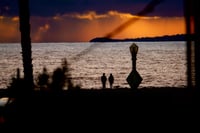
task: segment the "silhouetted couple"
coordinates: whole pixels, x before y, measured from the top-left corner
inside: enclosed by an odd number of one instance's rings
[[[106,88],[106,84],[107,78],[104,72],[102,76],[101,75],[102,88],[105,89]],[[108,78],[109,83],[110,85],[110,89],[112,89],[113,88],[114,78],[111,72],[110,75]]]

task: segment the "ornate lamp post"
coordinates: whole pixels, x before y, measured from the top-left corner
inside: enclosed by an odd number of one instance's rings
[[[130,50],[132,57],[132,70],[130,74],[129,75],[126,80],[127,80],[128,83],[132,89],[137,89],[139,85],[143,79],[142,78],[139,74],[136,69],[136,62],[137,58],[138,46],[134,43],[129,47],[130,49]]]

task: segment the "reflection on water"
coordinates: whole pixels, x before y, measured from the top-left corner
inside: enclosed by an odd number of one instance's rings
[[[111,72],[115,78],[114,86],[129,87],[126,81],[127,76],[131,71],[131,56],[129,51],[129,47],[133,42],[116,42],[114,43],[35,43],[32,44],[32,55],[33,59],[34,73],[35,77],[42,72],[42,69],[45,65],[50,73],[56,68],[61,65],[61,59],[66,57],[70,64],[71,72],[74,83],[79,84],[84,88],[101,88],[100,76],[104,73],[108,76]],[[143,78],[143,80],[139,87],[178,87],[182,87],[186,86],[186,51],[185,42],[135,42],[139,46],[139,50],[137,56],[137,69],[140,74]],[[20,44],[0,44],[0,88],[6,88],[12,76],[16,74],[16,70],[18,67],[22,69],[22,64],[21,49]],[[88,48],[90,47],[93,49],[90,49],[83,54],[79,54]]]

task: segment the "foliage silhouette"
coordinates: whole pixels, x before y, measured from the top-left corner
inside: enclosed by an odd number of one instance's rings
[[[66,58],[64,58],[63,60],[62,58],[62,63],[61,67],[58,67],[54,70],[52,75],[48,74],[47,70],[48,69],[44,67],[43,69],[43,73],[38,75],[37,86],[38,86],[40,90],[45,90],[54,92],[58,92],[66,89],[70,90],[71,89],[80,89],[80,86],[76,85],[73,84],[70,72],[69,65]]]
[[[63,59],[62,60],[62,65],[58,67],[53,71],[52,75],[48,73],[48,71],[46,67],[44,67],[42,73],[39,74],[34,85],[34,90],[45,91],[56,92],[60,92],[64,90],[79,89],[81,89],[82,88],[78,85],[74,85],[73,81],[72,80],[68,62],[66,58],[65,58]],[[18,67],[17,72],[17,76],[12,78],[11,82],[8,87],[7,87],[11,96],[12,97],[16,97],[20,95],[21,94],[27,94],[23,92],[30,89],[26,88],[26,83],[24,79],[25,78],[20,77],[20,71]]]
[[[40,74],[39,75],[37,79],[36,84],[39,86],[40,90],[47,90],[47,89],[49,85],[49,81],[50,75],[49,75],[46,67],[44,67],[43,70],[44,71]]]

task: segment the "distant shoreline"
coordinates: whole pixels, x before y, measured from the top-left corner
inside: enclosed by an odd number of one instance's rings
[[[90,40],[90,42],[127,42],[138,41],[143,42],[158,41],[186,41],[186,35],[184,34],[176,34],[178,35],[173,35],[169,36],[169,35],[154,37],[145,37],[141,38],[129,39],[114,39],[103,37],[98,37]]]

